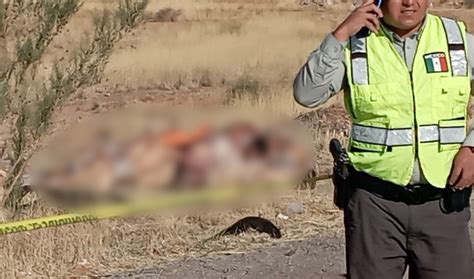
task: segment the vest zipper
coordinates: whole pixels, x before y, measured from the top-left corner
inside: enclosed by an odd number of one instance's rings
[[[416,107],[415,94],[413,80],[413,70],[415,62],[416,56],[420,42],[418,41],[417,45],[412,61],[412,65],[406,65],[409,73],[410,81],[410,85],[412,93],[413,108],[413,118],[414,122],[413,123],[414,126],[413,130],[414,134],[414,161],[419,158],[418,157],[418,129],[416,113]],[[403,42],[403,44],[404,60],[407,61],[406,44],[406,38]]]
[[[418,128],[416,114],[416,110],[415,95],[413,81],[413,76],[412,71],[409,71],[410,81],[412,93],[413,105],[413,110],[414,128],[414,141],[415,155],[415,159],[419,158],[418,157],[418,131],[417,126]]]

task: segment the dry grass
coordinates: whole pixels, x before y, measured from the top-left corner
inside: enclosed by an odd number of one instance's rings
[[[180,82],[189,86],[199,82],[204,78],[210,78],[212,84],[219,85],[230,83],[245,75],[250,75],[270,85],[277,83],[288,83],[293,77],[296,70],[302,63],[316,43],[332,25],[326,22],[301,17],[297,14],[279,15],[274,14],[242,21],[230,20],[216,22],[212,21],[167,23],[150,23],[135,34],[134,38],[124,43],[121,50],[117,51],[109,68],[109,82],[120,86],[125,84],[155,86],[161,83],[172,85]]]
[[[189,92],[211,92],[210,94],[230,94],[232,90],[240,92],[234,106],[254,106],[270,109],[279,114],[294,115],[306,110],[296,105],[292,98],[292,82],[295,74],[310,52],[317,47],[322,37],[340,21],[349,8],[342,6],[318,12],[315,7],[300,8],[291,0],[150,0],[149,13],[155,13],[167,7],[182,11],[183,19],[175,22],[150,22],[128,37],[115,52],[107,69],[107,79],[99,86],[85,92],[83,98],[74,100],[55,118],[59,126],[94,113],[81,107],[98,104],[101,108],[110,103],[119,107],[144,94],[164,93],[178,97],[168,102],[166,98],[156,98],[171,105],[181,103],[180,98]],[[245,250],[282,241],[305,238],[311,235],[341,233],[342,220],[339,212],[335,212],[331,202],[329,182],[325,182],[314,190],[303,190],[272,204],[263,204],[252,208],[204,215],[167,218],[156,216],[103,221],[95,225],[81,224],[0,237],[1,251],[0,272],[5,278],[22,277],[82,275],[102,274],[125,269],[133,269],[145,266],[154,266],[160,262],[227,251]],[[267,236],[248,235],[241,237],[230,237],[204,243],[202,241],[243,216],[260,214],[277,222],[284,232],[284,240],[270,240]],[[69,31],[58,37],[48,52],[63,52],[79,41],[79,35],[89,28],[92,10],[110,6],[113,0],[103,1],[90,0],[69,26]],[[333,127],[314,126],[317,161],[322,172],[327,171],[330,163],[326,149],[329,139],[334,136],[345,138]],[[275,219],[276,214],[283,211],[289,201],[300,201],[306,206],[305,212],[286,221]],[[473,31],[474,23],[468,12],[455,11],[455,16],[466,20]],[[55,211],[33,208],[26,216],[49,214]],[[329,103],[342,103],[339,97]],[[103,97],[102,92],[107,92],[111,97]]]
[[[103,221],[93,225],[87,224],[79,224],[2,237],[0,241],[3,256],[0,262],[0,269],[5,277],[45,276],[86,275],[104,274],[147,266],[155,266],[161,263],[186,257],[194,257],[229,252],[244,251],[260,246],[270,245],[279,242],[306,238],[316,234],[328,234],[341,233],[341,214],[335,211],[325,193],[302,190],[273,204],[264,204],[257,207],[196,216],[175,216],[171,218],[155,216]],[[216,240],[205,241],[205,240],[242,217],[259,214],[270,219],[280,227],[284,236],[279,240],[272,240],[266,235],[249,234],[238,237],[226,237]],[[285,211],[286,202],[297,201],[304,203],[305,212],[291,217],[287,220],[275,219],[276,214]]]

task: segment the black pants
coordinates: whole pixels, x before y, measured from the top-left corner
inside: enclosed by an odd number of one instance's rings
[[[469,231],[470,209],[466,207],[463,211],[446,214],[441,209],[439,200],[432,201],[419,205],[408,205],[404,203],[387,200],[363,189],[356,189],[345,208],[344,219],[346,234],[346,259],[348,278],[353,279],[388,279],[392,278],[401,279],[408,264],[410,273],[408,278],[431,279],[473,279],[472,262],[472,251]]]

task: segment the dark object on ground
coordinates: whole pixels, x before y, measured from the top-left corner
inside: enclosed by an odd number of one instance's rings
[[[281,238],[281,232],[272,222],[267,219],[253,216],[249,216],[239,220],[231,226],[219,233],[219,236],[230,235],[237,235],[250,229],[253,229],[261,233],[267,233],[270,237],[275,238]]]

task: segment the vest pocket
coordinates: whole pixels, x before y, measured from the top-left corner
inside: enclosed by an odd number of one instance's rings
[[[440,152],[445,151],[459,149],[464,141],[466,137],[466,119],[451,119],[449,120],[440,120],[438,125],[439,129],[439,148]]]
[[[461,148],[462,144],[442,144],[440,143],[439,147],[439,151],[441,152],[446,151],[459,150]]]
[[[433,107],[440,118],[455,118],[465,116],[467,109],[467,105],[469,101],[470,89],[470,81],[465,77],[441,77],[439,78],[434,78],[432,81],[433,92],[435,93],[433,97]]]
[[[356,153],[364,152],[377,153],[383,153],[387,151],[387,143],[388,129],[389,125],[387,122],[377,121],[367,121],[362,124],[354,123],[352,124],[349,142],[349,151]]]
[[[403,111],[406,106],[406,100],[400,90],[400,84],[393,82],[386,82],[388,83],[383,83],[355,86],[351,97],[352,103],[354,106],[353,110],[356,118],[363,119],[379,117],[384,117],[393,110],[393,107],[400,107]]]
[[[382,153],[386,152],[387,148],[387,146],[374,144],[356,141],[357,140],[350,139],[349,150],[352,153],[368,152],[369,153]]]

